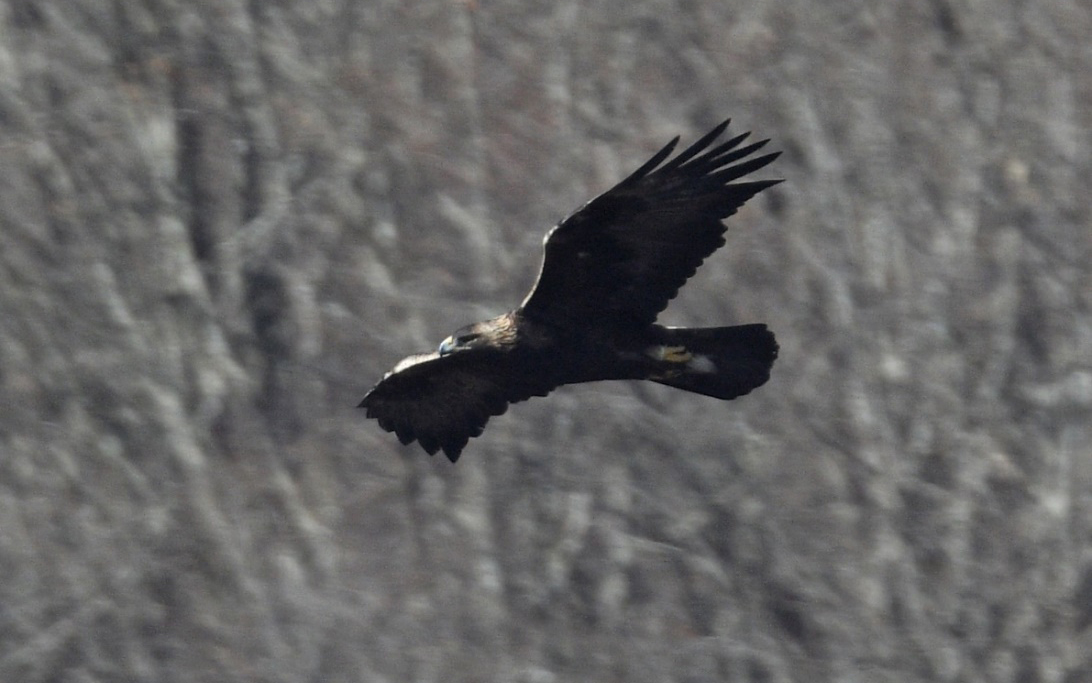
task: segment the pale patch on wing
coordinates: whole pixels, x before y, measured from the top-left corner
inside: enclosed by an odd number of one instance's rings
[[[440,357],[440,353],[425,353],[412,355],[403,359],[397,363],[395,367],[384,376],[390,376],[403,371],[413,366],[434,360]]]
[[[539,272],[534,283],[520,304],[520,308],[525,307],[532,297],[542,277],[543,268],[545,267],[545,251],[547,244],[554,233],[562,226],[558,223],[548,230],[542,241],[544,255],[543,256],[543,262],[540,266]]]

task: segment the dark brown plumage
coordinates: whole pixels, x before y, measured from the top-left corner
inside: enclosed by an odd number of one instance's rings
[[[741,146],[749,134],[742,134],[714,146],[714,141],[728,128],[727,120],[677,156],[668,159],[680,139],[673,140],[621,183],[588,203],[547,233],[544,259],[537,282],[519,308],[497,318],[467,326],[444,341],[437,352],[410,356],[399,363],[365,396],[359,407],[407,445],[416,439],[430,455],[442,450],[454,463],[470,438],[480,435],[490,417],[504,413],[510,403],[547,394],[559,385],[611,379],[645,379],[721,399],[737,398],[766,382],[778,350],[773,334],[760,324],[713,328],[668,328],[654,324],[657,316],[707,257],[725,243],[723,220],[735,213],[748,199],[781,180],[732,182],[773,162],[779,153],[752,157],[768,140]]]

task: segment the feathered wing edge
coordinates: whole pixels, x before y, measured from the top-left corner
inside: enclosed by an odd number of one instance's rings
[[[630,320],[651,324],[707,256],[724,244],[725,225],[719,224],[760,191],[783,181],[779,179],[730,182],[769,165],[781,152],[746,158],[769,143],[768,139],[742,145],[751,133],[740,134],[720,143],[715,142],[727,129],[731,119],[724,121],[671,159],[680,138],[671,140],[630,175],[565,218],[546,235],[543,259],[535,283],[523,299],[520,309],[535,317],[580,320],[611,303]],[[626,287],[618,272],[610,272],[599,266],[622,268],[621,260],[632,257],[636,270],[628,274],[645,283],[644,290],[635,296],[637,285]],[[641,252],[637,243],[642,231],[651,235],[651,249]],[[676,240],[668,251],[658,249],[665,239]],[[690,232],[689,236],[679,230],[681,223]]]
[[[451,462],[456,462],[470,439],[481,435],[489,418],[506,413],[509,405],[536,396],[545,396],[556,387],[545,378],[537,376],[526,368],[504,369],[499,364],[472,352],[460,352],[445,356],[434,353],[413,355],[402,360],[367,393],[358,406],[366,410],[366,417],[376,419],[383,430],[395,433],[401,443],[407,445],[416,440],[430,456],[442,450]]]
[[[710,145],[727,130],[732,119],[726,119],[676,156],[665,163],[681,139],[678,135],[613,189],[628,189],[647,177],[655,175],[665,175],[678,172],[690,178],[705,176],[712,184],[723,185],[763,168],[780,156],[781,152],[769,153],[734,166],[728,166],[734,162],[747,157],[766,146],[770,142],[769,138],[757,141],[742,147],[738,146],[752,134],[748,131],[735,136],[707,150]],[[752,192],[751,196],[769,187],[781,183],[784,179],[774,179],[735,184],[735,188]]]

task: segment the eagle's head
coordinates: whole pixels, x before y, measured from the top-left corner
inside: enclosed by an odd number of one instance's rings
[[[459,351],[474,349],[500,349],[514,342],[515,334],[515,328],[510,314],[506,314],[493,319],[472,324],[461,328],[441,342],[437,352],[442,356]]]
[[[461,328],[457,331],[442,341],[439,346],[438,351],[441,356],[447,355],[456,351],[468,349],[478,344],[483,344],[482,333],[476,329],[479,325],[475,324]]]

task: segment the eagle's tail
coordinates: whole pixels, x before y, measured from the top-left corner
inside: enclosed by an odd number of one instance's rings
[[[762,385],[769,379],[771,367],[778,354],[778,345],[772,332],[763,324],[710,328],[660,328],[663,333],[663,344],[649,348],[648,354],[657,362],[648,379],[680,389],[726,400],[741,396]]]

